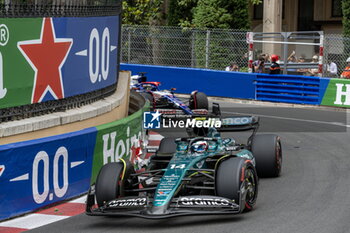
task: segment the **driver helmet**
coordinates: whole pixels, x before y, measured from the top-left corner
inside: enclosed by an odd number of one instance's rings
[[[205,152],[208,148],[208,143],[205,141],[196,141],[198,142],[194,142],[191,146],[191,151],[194,152],[201,153]]]
[[[350,57],[348,57],[346,61],[348,63],[350,63]]]

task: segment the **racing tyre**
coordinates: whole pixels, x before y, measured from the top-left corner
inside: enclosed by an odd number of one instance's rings
[[[189,106],[191,109],[209,109],[208,98],[206,94],[202,92],[197,92],[192,95],[191,95],[190,99]]]
[[[126,168],[123,176],[124,168],[124,164],[121,162],[116,162],[105,164],[100,170],[96,180],[95,189],[96,200],[99,207],[103,206],[105,202],[111,201],[119,196],[124,196],[124,188],[131,186],[132,183],[135,182],[135,177],[133,180],[130,176],[130,174],[135,172],[132,164],[128,161],[125,162]],[[129,195],[133,195],[135,193],[128,193]]]
[[[216,171],[215,180],[215,187],[216,195],[222,197],[229,198],[227,199],[235,200],[236,204],[240,204],[241,201],[244,207],[242,210],[248,211],[252,209],[255,205],[258,193],[258,179],[257,174],[255,168],[251,162],[242,158],[238,157],[232,157],[220,163]],[[246,190],[246,192],[242,193],[242,201],[240,199],[240,193],[242,190]]]
[[[119,185],[123,171],[124,166],[121,162],[115,163],[109,163],[104,165],[99,172],[99,173],[96,180],[95,190],[96,200],[99,207],[103,206],[105,201],[106,202],[111,201],[119,196],[121,187]]]
[[[282,167],[282,149],[280,139],[277,135],[267,134],[265,135],[256,135],[253,139],[251,144],[253,156],[255,157],[256,165],[256,169],[259,177],[276,177],[280,176]]]

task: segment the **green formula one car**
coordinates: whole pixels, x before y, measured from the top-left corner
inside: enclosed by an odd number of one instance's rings
[[[165,218],[186,215],[219,214],[235,214],[251,210],[255,205],[258,194],[258,177],[276,177],[280,175],[282,162],[282,151],[280,139],[275,135],[255,135],[259,124],[258,117],[234,117],[221,119],[223,123],[222,128],[197,129],[191,130],[190,136],[185,138],[163,138],[157,151],[151,158],[146,170],[135,172],[133,165],[128,161],[123,161],[105,164],[100,170],[95,184],[91,186],[87,198],[86,214],[91,215],[115,215],[134,216],[146,218]],[[252,134],[249,138],[247,144],[239,144],[232,138],[222,138],[219,131],[244,131],[253,130]]]

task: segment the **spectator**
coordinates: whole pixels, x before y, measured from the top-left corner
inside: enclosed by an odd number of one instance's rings
[[[293,64],[297,63],[297,59],[295,55],[295,51],[293,51],[290,55],[287,60],[289,64]],[[287,71],[294,72],[298,71],[297,70],[296,68],[288,68]]]
[[[327,64],[327,71],[329,72],[329,76],[332,78],[336,78],[338,74],[338,71],[336,63],[335,64],[332,60],[328,66]]]
[[[310,76],[316,76],[318,73],[318,68],[311,68],[313,69],[309,69],[308,72]],[[317,55],[314,55],[312,58],[311,64],[312,63],[319,63],[319,59]]]
[[[266,63],[272,62],[270,60],[270,56],[267,52],[266,54],[262,54],[262,56],[265,60],[265,64]]]
[[[341,76],[341,78],[348,79],[350,79],[350,57],[348,58],[347,58],[346,62],[348,63],[346,67],[342,73]]]
[[[278,55],[273,54],[272,56],[271,54],[271,64],[269,74],[280,74],[280,66],[277,62],[279,59]]]
[[[304,75],[307,71],[308,73],[308,69],[302,68],[298,69],[297,68],[297,72],[303,73],[300,75]],[[298,63],[305,63],[305,59],[302,55],[300,58],[299,56],[299,60]]]
[[[225,71],[234,71],[238,72],[239,71],[239,67],[236,63],[232,62],[229,67],[228,65],[225,69]]]
[[[265,73],[265,57],[261,55],[260,55],[258,60],[257,60],[253,62],[254,72],[257,73]]]

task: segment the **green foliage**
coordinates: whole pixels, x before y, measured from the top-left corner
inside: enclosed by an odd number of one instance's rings
[[[250,24],[249,20],[248,9],[248,0],[199,0],[197,6],[194,11],[193,22],[193,26],[200,28],[215,28],[248,29]]]
[[[250,24],[248,12],[248,0],[198,0],[198,4],[194,11],[193,22],[194,27],[202,29],[218,28],[223,29],[241,29],[245,30],[249,29]],[[234,49],[242,47],[239,41],[234,41],[229,31],[226,33],[216,33],[212,30],[208,35],[201,34],[197,34],[196,37],[195,52],[199,67],[204,67],[212,69],[224,69],[227,64],[227,61],[237,61],[241,60]],[[227,54],[230,54],[228,58]]]
[[[242,47],[242,41],[245,37],[245,33],[241,33],[241,38],[237,39],[237,33],[236,36],[232,36],[232,31],[228,30],[209,30],[207,31],[197,31],[195,34],[195,52],[197,64],[197,67],[202,68],[206,68],[220,70],[224,70],[228,63],[233,62],[237,63],[241,67],[246,65],[247,61],[240,56],[245,53],[247,49],[246,47]]]
[[[250,0],[250,1],[253,5],[257,5],[262,3],[264,1],[260,0]]]
[[[230,26],[230,21],[232,21],[233,16],[229,13],[227,9],[221,7],[222,0],[199,0],[197,7],[195,8],[193,20],[193,24],[198,28],[229,28]]]
[[[170,0],[167,18],[168,24],[168,26],[180,26],[184,25],[185,27],[189,25],[192,20],[193,16],[193,10],[194,8],[197,4],[197,0]]]
[[[163,2],[163,0],[124,0],[123,3],[123,11],[122,22],[123,24],[134,25],[147,25],[151,24],[153,20],[160,20],[162,16],[161,15],[161,6]]]
[[[343,27],[344,35],[346,36],[350,36],[350,0],[342,0],[342,4],[343,18]]]

